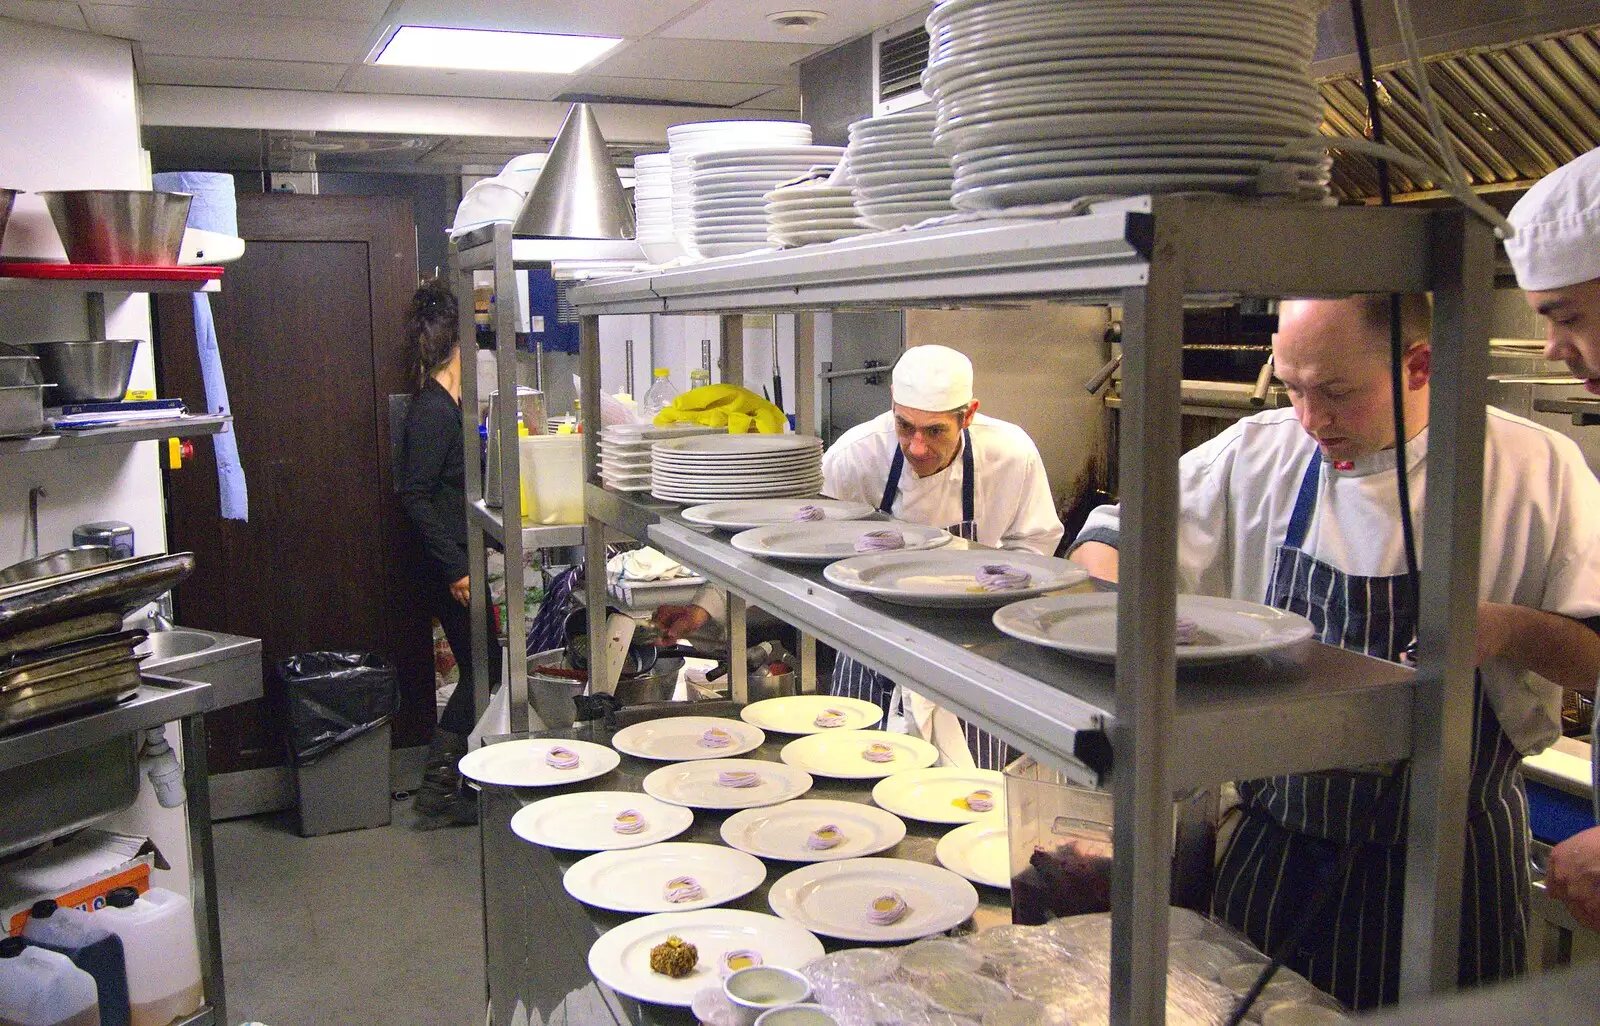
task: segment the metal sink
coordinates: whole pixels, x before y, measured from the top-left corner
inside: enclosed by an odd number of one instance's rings
[[[261,640],[186,627],[176,627],[169,630],[152,632],[146,642],[136,649],[139,654],[149,653],[140,665],[143,673],[213,685],[215,700],[214,709],[260,698],[262,691]]]

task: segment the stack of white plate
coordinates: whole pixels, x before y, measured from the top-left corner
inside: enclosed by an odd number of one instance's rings
[[[934,148],[935,111],[925,108],[858,121],[849,126],[848,162],[854,182],[856,205],[864,221],[875,229],[891,229],[952,213],[951,199],[953,175],[949,159]]]
[[[845,186],[832,185],[824,180],[808,180],[799,183],[781,186],[765,195],[765,207],[768,240],[773,246],[796,247],[815,243],[830,242],[870,231],[857,223],[858,214],[854,204],[852,188]]]
[[[675,502],[696,503],[747,498],[773,498],[816,495],[822,485],[820,438],[794,435],[726,434],[656,441],[652,448],[651,494],[658,499]]]
[[[937,105],[936,142],[956,171],[954,205],[966,211],[1069,200],[1084,195],[1189,191],[1273,192],[1316,201],[1326,196],[1328,162],[1320,155],[1296,157],[1273,166],[1260,189],[1258,176],[1284,142],[1317,134],[1324,106],[1310,74],[1316,27],[1315,5],[1293,0],[1107,0],[1067,4],[1052,0],[946,0],[929,17],[930,59],[922,84]]]
[[[649,424],[622,424],[605,427],[602,431],[600,446],[600,471],[603,484],[618,491],[635,492],[649,492],[651,485],[651,447],[657,440],[679,438],[706,434],[725,433],[725,429],[697,426],[677,426],[659,427]]]
[[[664,152],[638,155],[634,160],[635,174],[634,192],[637,239],[647,258],[652,264],[664,264],[682,254],[673,232],[670,154]]]
[[[831,172],[843,155],[843,148],[820,146],[768,147],[711,150],[690,157],[693,230],[695,250],[706,257],[726,256],[768,248],[765,194],[817,167]]]
[[[671,170],[673,229],[680,247],[690,258],[700,255],[694,250],[690,158],[698,154],[724,149],[763,146],[808,146],[811,142],[810,126],[801,122],[769,121],[714,121],[670,126],[667,131]]]

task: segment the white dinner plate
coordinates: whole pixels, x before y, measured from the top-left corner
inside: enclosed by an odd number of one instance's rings
[[[790,162],[800,159],[818,158],[812,162],[819,162],[830,158],[835,159],[842,153],[842,148],[834,146],[793,146],[776,145],[731,149],[725,149],[692,155],[689,160],[691,168],[703,168],[733,165],[740,166],[780,160]]]
[[[926,822],[960,824],[1005,817],[1004,775],[997,771],[952,767],[935,767],[886,777],[873,787],[872,797],[875,803],[887,810],[903,817]],[[995,798],[995,808],[985,813],[974,813],[963,804],[964,797],[978,790],[989,790]]]
[[[1175,653],[1179,665],[1200,665],[1230,661],[1273,652],[1297,644],[1316,635],[1312,623],[1303,616],[1256,603],[1209,596],[1179,595],[1177,599],[1178,616],[1194,621],[1199,629],[1195,643],[1177,646]],[[1016,603],[996,611],[993,618],[995,626],[1008,635],[1099,662],[1115,662],[1116,649],[1116,593],[1098,593],[1053,597]]]
[[[821,452],[821,440],[815,437],[796,435],[765,434],[761,435],[710,435],[658,441],[654,450],[671,456],[681,454],[740,455],[810,451]]]
[[[946,869],[908,860],[884,858],[864,858],[810,864],[785,875],[773,884],[768,899],[775,914],[822,935],[857,941],[906,942],[941,933],[965,922],[977,908],[979,897],[972,884]],[[899,894],[908,906],[903,917],[893,924],[879,926],[869,922],[868,911],[874,899],[891,892]]]
[[[569,895],[589,905],[619,912],[639,914],[688,911],[720,905],[744,896],[765,882],[766,869],[758,857],[714,843],[665,842],[647,847],[617,851],[602,851],[575,862],[563,875],[563,884]],[[701,898],[674,904],[664,897],[665,885],[676,877],[692,877],[704,890]]]
[[[724,718],[696,716],[662,718],[635,723],[616,732],[611,739],[612,745],[620,752],[641,758],[662,761],[686,761],[733,758],[759,748],[766,738],[759,728],[741,721]],[[700,743],[706,732],[713,729],[722,731],[730,736],[730,744],[722,748],[705,747]]]
[[[793,862],[831,861],[877,854],[896,846],[907,835],[904,822],[887,811],[857,802],[833,800],[800,799],[774,806],[737,812],[723,822],[720,835],[727,844],[755,856]],[[842,840],[832,848],[813,850],[807,842],[813,832],[828,825],[837,827]]]
[[[715,244],[707,245],[699,245],[695,247],[702,256],[712,258],[741,255],[758,252],[771,248],[769,242],[764,241],[757,243]]]
[[[693,822],[693,812],[686,808],[668,804],[639,793],[615,791],[586,791],[559,795],[530,803],[513,815],[510,824],[514,833],[529,842],[564,850],[598,851],[639,848],[671,839],[689,828]],[[635,834],[619,834],[612,828],[617,814],[629,810],[639,813],[644,822],[643,830]]]
[[[644,778],[642,785],[646,793],[670,804],[707,809],[744,809],[772,805],[799,797],[811,789],[813,782],[811,776],[803,771],[785,764],[758,760],[723,759],[670,764],[654,771]],[[726,771],[756,772],[762,780],[752,787],[730,787],[718,783],[719,774]]]
[[[997,888],[1010,889],[1011,884],[1008,830],[1004,816],[972,822],[958,827],[943,835],[936,847],[936,857],[941,865],[971,881]]]
[[[620,765],[620,756],[611,748],[590,742],[553,739],[519,739],[481,747],[467,754],[459,762],[459,772],[478,783],[514,787],[540,787],[555,786],[587,780],[603,775]],[[578,755],[579,765],[571,769],[558,769],[547,765],[545,760],[550,748],[565,747]]]
[[[743,720],[772,732],[803,735],[844,730],[861,730],[875,726],[884,717],[881,708],[874,703],[859,699],[825,695],[796,695],[758,701],[745,706],[739,714]],[[843,723],[837,727],[823,727],[815,722],[825,712],[837,712],[843,714]]]
[[[594,978],[609,988],[639,1000],[687,1008],[698,991],[720,986],[719,966],[726,952],[745,949],[758,951],[766,965],[797,969],[824,954],[824,947],[814,934],[798,925],[767,914],[734,909],[712,908],[693,911],[652,915],[622,923],[600,936],[590,948],[587,962]],[[674,935],[695,946],[699,955],[694,971],[675,979],[650,970],[649,951]]]
[[[898,604],[941,607],[992,607],[1075,585],[1088,577],[1088,571],[1070,561],[1023,551],[944,548],[925,552],[887,552],[855,556],[828,565],[824,570],[825,579],[840,587]],[[1031,574],[1026,587],[1004,591],[985,591],[975,580],[981,566],[1000,563]]]
[[[920,737],[880,730],[838,730],[808,734],[785,745],[780,754],[783,761],[816,776],[840,779],[875,779],[932,766],[939,758],[938,748]],[[890,762],[877,763],[864,757],[863,752],[872,744],[884,744],[894,752]]]
[[[807,505],[819,507],[828,520],[852,521],[871,515],[873,507],[866,503],[821,498],[810,500],[776,499],[711,503],[686,509],[681,514],[686,521],[699,525],[731,530],[741,530],[768,525],[792,523],[798,510]]]
[[[952,536],[945,529],[905,523],[886,523],[879,521],[824,521],[808,523],[783,523],[750,529],[734,535],[729,541],[736,549],[758,556],[812,563],[830,562],[857,554],[856,543],[863,535],[874,531],[890,529],[898,531],[905,537],[905,551],[916,551],[946,545]]]
[[[672,488],[651,484],[651,493],[665,501],[689,505],[714,501],[747,498],[809,497],[817,493],[821,485],[819,478],[816,482],[802,482],[791,485],[753,486],[741,487],[733,484],[723,488]]]

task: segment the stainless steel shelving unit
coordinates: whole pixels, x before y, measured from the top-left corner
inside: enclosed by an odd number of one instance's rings
[[[136,421],[120,425],[69,432],[50,432],[30,437],[0,439],[0,454],[39,452],[173,438],[209,436],[224,432],[232,422],[231,415],[213,415],[207,414],[153,421]]]
[[[1187,784],[1409,756],[1413,762],[1402,989],[1405,999],[1454,988],[1473,671],[1492,235],[1460,210],[1317,206],[1170,195],[1100,203],[1083,216],[1048,220],[992,220],[884,234],[827,245],[727,259],[589,285],[571,296],[583,317],[585,371],[598,369],[598,317],[622,313],[799,312],[849,307],[958,306],[1027,299],[1122,306],[1125,354],[1119,464],[1123,509],[1117,665],[1107,672],[1011,643],[979,621],[894,609],[834,591],[817,578],[742,557],[719,539],[691,532],[665,509],[605,491],[592,474],[587,492],[591,547],[602,528],[645,537],[752,602],[797,622],[876,668],[915,683],[1030,753],[1106,784],[1115,798],[1111,1020],[1121,1026],[1164,1022],[1171,797]],[[1185,300],[1432,291],[1435,345],[1419,667],[1414,678],[1401,668],[1312,646],[1261,677],[1211,690],[1177,678],[1174,657],[1182,312]]]

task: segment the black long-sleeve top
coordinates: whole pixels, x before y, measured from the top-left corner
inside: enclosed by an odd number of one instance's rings
[[[468,576],[466,512],[465,508],[461,408],[441,384],[430,377],[410,405],[406,419],[400,471],[400,498],[403,509],[422,536],[425,554],[432,569],[449,584]]]

